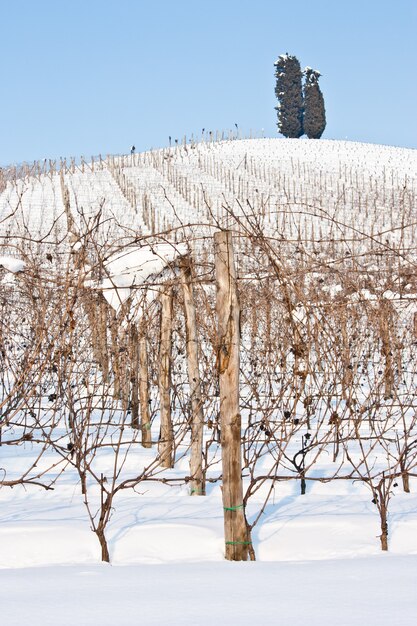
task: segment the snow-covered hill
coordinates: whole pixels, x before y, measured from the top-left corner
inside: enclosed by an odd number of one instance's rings
[[[199,225],[199,231],[209,224],[225,224],[230,211],[237,215],[253,213],[259,217],[262,229],[272,235],[316,241],[331,238],[359,239],[364,232],[394,242],[399,240],[398,226],[406,224],[405,236],[407,241],[415,240],[415,205],[417,189],[417,151],[377,145],[325,140],[254,139],[192,144],[122,157],[110,157],[79,163],[63,161],[48,165],[39,163],[20,171],[18,179],[9,181],[0,197],[1,232],[18,232],[23,220],[29,231],[39,237],[64,229],[63,189],[68,188],[71,210],[79,225],[101,212],[105,237],[120,235],[120,226],[139,236],[145,236],[183,225]],[[10,169],[7,178],[14,178]]]

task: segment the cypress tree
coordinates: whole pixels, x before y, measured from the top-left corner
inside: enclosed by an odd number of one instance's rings
[[[321,137],[326,125],[326,121],[324,99],[318,83],[320,72],[307,66],[304,71],[305,78],[304,93],[304,131],[308,138],[317,139]]]
[[[275,94],[279,101],[278,105],[276,108],[278,116],[278,131],[286,137],[293,138],[299,138],[303,133],[303,102],[302,79],[302,73],[298,59],[294,56],[286,54],[279,56],[278,60],[274,63],[276,80]]]

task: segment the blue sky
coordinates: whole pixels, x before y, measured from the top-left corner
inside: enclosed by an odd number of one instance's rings
[[[212,131],[233,128],[236,122],[243,133],[255,132],[277,137],[273,64],[278,55],[287,51],[297,56],[303,68],[306,64],[322,71],[321,86],[325,99],[328,123],[323,137],[417,147],[417,10],[415,0],[301,0],[297,2],[265,0],[154,0],[0,0],[1,97],[0,102],[0,165],[42,158],[127,152],[133,142],[138,150],[166,145],[170,134],[173,139],[200,134],[203,127]]]

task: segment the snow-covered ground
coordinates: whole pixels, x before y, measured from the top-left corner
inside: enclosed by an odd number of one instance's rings
[[[253,534],[254,547],[259,561],[303,561],[378,556],[380,552],[378,514],[367,490],[359,485],[335,481],[331,483],[309,483],[306,496],[299,495],[299,483],[295,482],[277,484],[275,492]],[[112,565],[180,563],[207,561],[224,562],[223,515],[220,486],[215,486],[206,497],[189,497],[186,487],[169,487],[153,483],[143,483],[136,491],[115,497],[113,514],[107,533]],[[89,524],[75,476],[67,476],[64,486],[57,485],[54,491],[44,492],[36,487],[1,489],[0,542],[0,568],[19,568],[39,566],[83,564],[91,565],[100,561],[99,543]],[[391,503],[389,521],[389,553],[397,555],[417,554],[417,495],[398,492]],[[257,512],[263,500],[254,498],[248,508],[250,520]]]
[[[219,624],[275,624],[289,621],[296,626],[307,623],[319,626],[373,624],[377,626],[397,624],[404,626],[414,624],[417,607],[415,580],[417,573],[417,482],[411,481],[412,494],[403,493],[399,487],[392,500],[389,519],[390,552],[380,552],[378,515],[367,488],[351,481],[308,482],[306,495],[300,496],[299,481],[280,481],[253,535],[258,562],[232,563],[224,561],[223,516],[220,484],[212,485],[206,497],[190,497],[186,486],[171,487],[157,482],[141,483],[136,490],[116,496],[113,515],[107,531],[112,565],[101,564],[98,540],[91,531],[76,475],[68,469],[50,492],[35,486],[0,489],[0,585],[1,623],[7,626],[19,626],[29,620],[35,626],[82,624],[82,625],[185,624],[204,626]],[[23,464],[21,450],[7,449],[8,464],[18,470]],[[253,498],[248,509],[249,518],[256,514],[262,502],[261,498]],[[25,463],[32,456],[32,443],[26,443]],[[180,475],[185,460],[169,476]]]
[[[8,626],[18,626],[29,623],[33,626],[72,626],[76,624],[84,626],[125,626],[140,625],[213,626],[226,624],[244,626],[287,624],[317,626],[414,626],[417,606],[414,581],[417,575],[417,556],[386,556],[345,560],[275,563],[206,563],[127,566],[123,567],[97,566],[46,567],[21,570],[0,570],[1,623]]]

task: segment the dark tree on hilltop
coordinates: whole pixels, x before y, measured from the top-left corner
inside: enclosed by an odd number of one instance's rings
[[[295,56],[281,54],[275,64],[275,69],[276,82],[275,93],[280,103],[276,108],[278,115],[278,120],[277,124],[279,132],[286,137],[293,138],[299,138],[303,133],[303,103],[302,80],[302,74],[299,61]]]
[[[324,99],[318,83],[318,82],[321,73],[307,66],[304,71],[305,78],[304,93],[304,131],[308,138],[312,138],[317,139],[321,137],[326,125],[326,121]]]

